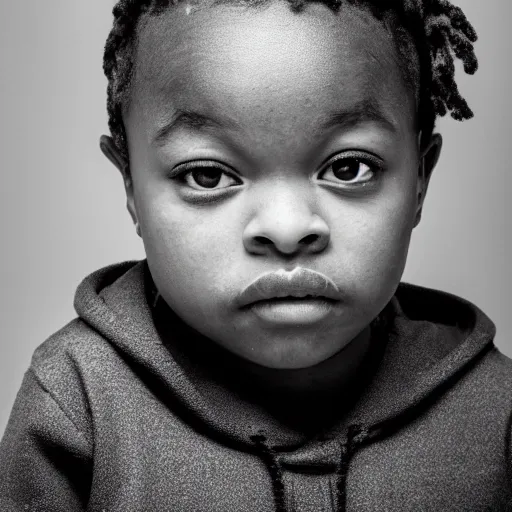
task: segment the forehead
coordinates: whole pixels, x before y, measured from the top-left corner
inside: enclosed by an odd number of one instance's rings
[[[179,108],[244,113],[255,121],[260,110],[266,122],[285,123],[299,102],[303,110],[309,104],[313,112],[350,109],[350,105],[373,104],[383,110],[398,124],[402,115],[412,117],[408,107],[412,96],[403,82],[393,38],[381,23],[364,10],[344,4],[338,14],[318,3],[307,4],[303,13],[293,13],[286,2],[268,2],[257,8],[231,4],[213,5],[203,2],[199,5],[181,3],[156,16],[146,18],[139,29],[135,61],[135,77],[132,90],[132,101],[143,109],[145,117],[157,122]]]

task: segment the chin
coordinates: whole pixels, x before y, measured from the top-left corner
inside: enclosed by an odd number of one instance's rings
[[[283,370],[296,370],[310,368],[320,364],[329,359],[335,354],[339,352],[345,346],[328,348],[324,347],[321,351],[317,345],[311,346],[309,339],[307,345],[297,342],[292,346],[283,346],[283,342],[276,346],[269,347],[264,351],[257,354],[253,352],[240,354],[239,355],[253,363],[270,369]]]

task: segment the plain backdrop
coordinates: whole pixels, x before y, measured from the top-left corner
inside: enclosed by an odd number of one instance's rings
[[[100,134],[108,132],[105,105],[106,80],[102,72],[102,49],[110,27],[113,0],[0,0],[0,221],[1,225],[0,350],[0,436],[3,432],[11,408],[34,349],[50,335],[75,316],[72,305],[75,288],[88,273],[113,262],[144,257],[143,248],[126,211],[122,180],[117,170],[103,157],[97,145]],[[421,224],[415,231],[403,280],[455,293],[476,303],[497,324],[497,345],[505,354],[512,356],[511,206],[509,200],[512,189],[511,142],[512,32],[509,28],[512,11],[511,0],[457,0],[479,33],[477,51],[481,69],[471,78],[458,71],[459,87],[477,116],[464,124],[445,118],[437,125],[444,138],[444,150],[432,180]]]

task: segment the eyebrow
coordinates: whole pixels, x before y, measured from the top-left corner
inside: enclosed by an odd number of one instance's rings
[[[158,146],[162,146],[169,138],[173,131],[180,129],[186,129],[194,131],[208,131],[214,129],[222,129],[234,131],[241,128],[236,122],[228,118],[218,119],[192,110],[178,109],[173,116],[172,119],[159,129],[154,136],[152,144]]]
[[[228,118],[217,119],[202,113],[190,110],[182,109],[178,109],[173,116],[171,120],[157,130],[151,145],[162,146],[167,142],[173,132],[179,129],[184,129],[198,132],[219,129],[234,131],[240,130],[240,126],[234,121]],[[393,122],[389,119],[375,103],[368,101],[364,101],[351,108],[349,111],[340,111],[330,114],[327,118],[319,127],[319,131],[326,131],[334,128],[349,129],[359,124],[370,123],[375,123],[380,125],[384,129],[393,133],[397,133],[397,128]]]
[[[328,116],[327,120],[320,125],[320,130],[325,131],[334,128],[348,129],[360,124],[371,123],[378,124],[382,128],[389,132],[396,133],[398,129],[394,122],[390,120],[378,105],[371,101],[363,101],[353,107],[348,111],[335,112]]]

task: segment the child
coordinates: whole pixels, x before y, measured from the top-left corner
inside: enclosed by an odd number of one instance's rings
[[[435,118],[448,112],[459,121],[473,115],[454,82],[454,57],[461,59],[467,73],[476,71],[475,32],[460,9],[443,0],[306,2],[269,0],[178,2],[121,0],[114,9],[115,21],[105,52],[111,137],[101,137],[101,150],[122,173],[130,215],[144,243],[147,260],[110,266],[87,277],[75,293],[76,318],[34,351],[0,448],[0,502],[2,511],[208,512],[427,511],[512,511],[511,453],[512,363],[493,346],[495,327],[483,312],[465,300],[438,291],[400,283],[413,228],[419,223],[427,187],[441,149],[441,135],[434,133]]]

